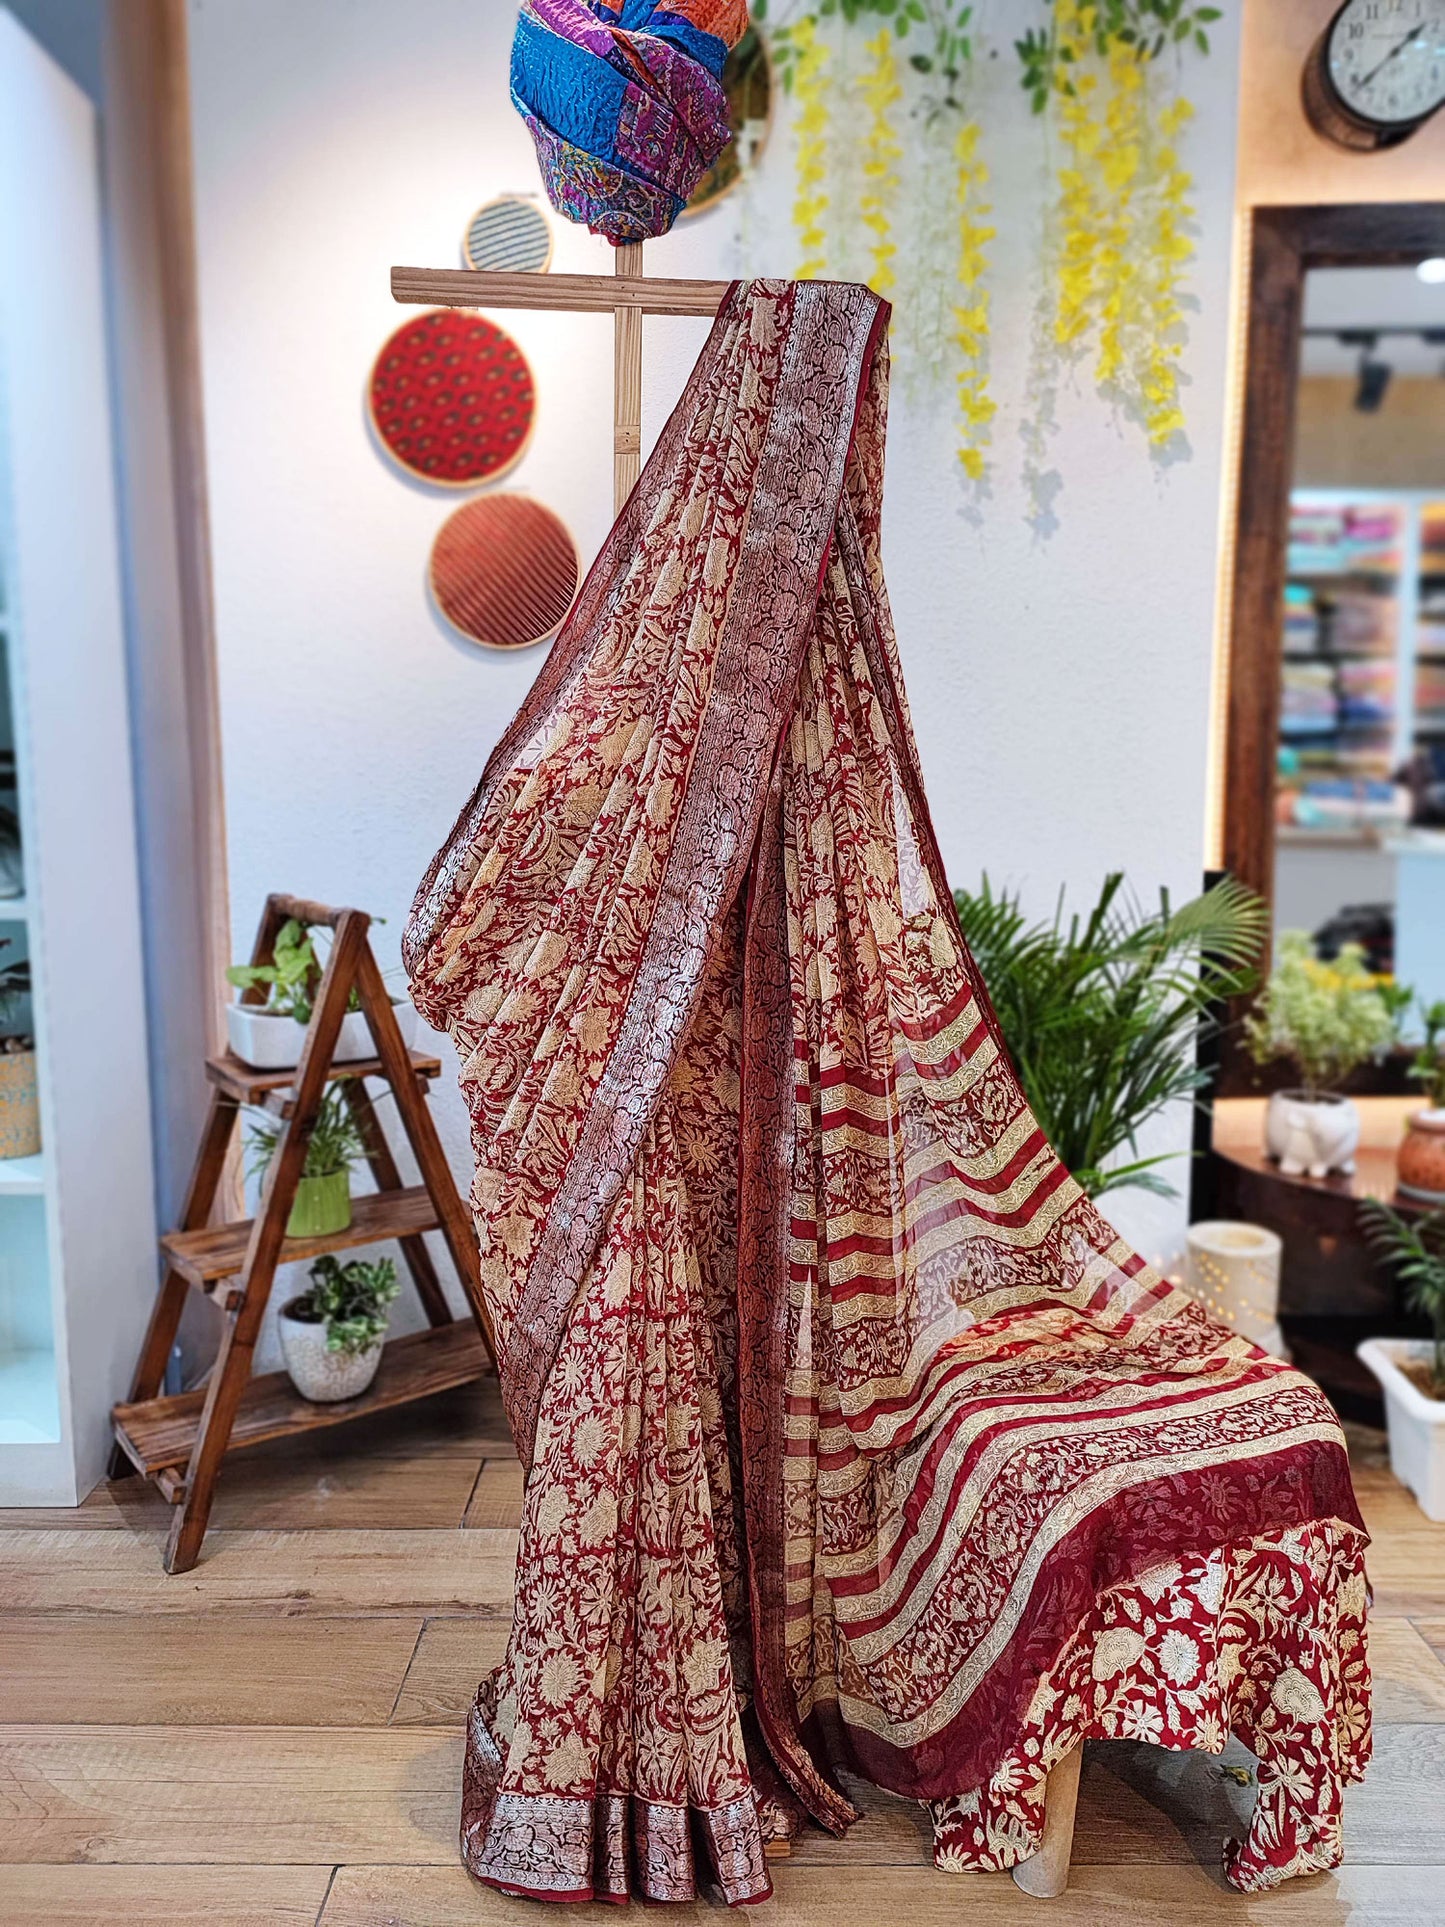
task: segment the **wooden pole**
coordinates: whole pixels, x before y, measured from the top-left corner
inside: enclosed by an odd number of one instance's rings
[[[639,479],[641,460],[642,318],[645,313],[714,317],[728,290],[729,282],[645,276],[641,242],[615,247],[614,276],[434,269],[394,266],[391,271],[391,291],[396,302],[430,306],[512,308],[557,312],[613,313],[614,319],[614,509],[618,514]]]
[[[641,441],[642,343],[642,308],[629,303],[615,307],[614,336],[615,347],[614,418],[614,512],[619,515],[640,475]],[[640,242],[616,247],[615,275],[627,279],[643,278],[643,247]]]
[[[441,269],[394,266],[391,271],[392,299],[402,304],[467,308],[504,308],[558,312],[614,313],[621,299],[649,314],[713,317],[731,285],[725,281],[641,276],[628,259],[640,256],[641,244],[616,249],[615,276]]]

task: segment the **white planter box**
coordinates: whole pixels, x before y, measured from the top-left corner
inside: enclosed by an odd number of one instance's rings
[[[1434,1348],[1429,1340],[1371,1339],[1358,1346],[1358,1355],[1380,1383],[1386,1403],[1391,1469],[1395,1478],[1410,1489],[1428,1518],[1445,1524],[1445,1401],[1427,1397],[1400,1368],[1400,1361],[1429,1360]]]
[[[226,1005],[228,1041],[234,1054],[254,1069],[271,1070],[294,1068],[299,1062],[307,1028],[288,1016],[279,1016],[237,1001]],[[366,1016],[360,1012],[348,1012],[342,1022],[335,1054],[336,1062],[348,1062],[376,1055]],[[416,1011],[409,1001],[392,1006],[405,1046],[411,1048],[416,1026]]]

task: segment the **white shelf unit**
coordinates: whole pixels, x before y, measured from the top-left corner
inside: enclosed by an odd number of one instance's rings
[[[104,1473],[111,1403],[123,1395],[157,1280],[139,904],[104,319],[97,136],[93,106],[0,4],[0,694],[1,749],[13,750],[25,878],[24,899],[0,899],[0,931],[32,965],[31,1019],[38,1057],[43,1148],[38,1157],[0,1161],[0,1505],[78,1503]]]

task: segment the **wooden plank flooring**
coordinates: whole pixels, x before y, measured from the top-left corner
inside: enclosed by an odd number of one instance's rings
[[[75,1511],[0,1512],[0,1925],[14,1927],[516,1927],[528,1920],[613,1922],[613,1911],[581,1906],[548,1914],[475,1886],[457,1864],[455,1842],[463,1719],[478,1678],[503,1652],[521,1484],[492,1387],[467,1387],[366,1425],[251,1449],[226,1463],[206,1557],[194,1572],[169,1580],[159,1562],[171,1510],[136,1480],[100,1490]],[[1445,1536],[1390,1479],[1377,1437],[1355,1438],[1360,1498],[1374,1533],[1377,1756],[1366,1783],[1347,1797],[1347,1868],[1255,1899],[1229,1894],[1215,1871],[1221,1837],[1238,1829],[1252,1796],[1217,1760],[1122,1744],[1090,1748],[1085,1766],[1070,1893],[1054,1903],[1031,1902],[1004,1877],[946,1878],[930,1870],[921,1809],[857,1788],[866,1816],[843,1842],[812,1831],[774,1872],[777,1897],[755,1912],[759,1927],[952,1927],[961,1922],[1068,1927],[1278,1923],[1278,1927],[1445,1927]],[[677,1927],[720,1918],[715,1904],[668,1910]]]

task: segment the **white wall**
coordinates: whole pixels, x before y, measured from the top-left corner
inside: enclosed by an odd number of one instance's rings
[[[422,586],[429,545],[450,501],[404,481],[368,442],[362,388],[377,347],[402,316],[386,292],[391,263],[454,265],[465,216],[489,194],[537,184],[529,138],[506,98],[513,7],[496,0],[190,0],[205,384],[232,892],[239,951],[267,887],[358,903],[391,919],[380,940],[389,963],[414,885],[541,661],[537,652],[501,657],[452,641],[429,612]],[[894,411],[888,482],[887,563],[913,706],[943,852],[960,882],[986,868],[1047,910],[1061,885],[1081,904],[1109,868],[1123,867],[1142,894],[1197,889],[1201,867],[1237,74],[1236,8],[1215,32],[1215,53],[1189,68],[1200,227],[1187,367],[1191,460],[1161,472],[1088,393],[1064,396],[1056,456],[1066,479],[1058,535],[1040,547],[1026,525],[1018,468],[1019,407],[1041,195],[1042,144],[1014,78],[1007,14],[996,2],[995,210],[1000,231],[995,319],[998,481],[980,527],[962,519],[947,421]],[[518,314],[508,323],[532,360],[540,392],[538,433],[514,481],[563,513],[588,560],[610,521],[610,323]],[[785,130],[772,139],[755,203],[753,268],[786,274],[795,260],[785,215],[792,188]],[[648,248],[653,272],[736,271],[736,213],[727,205]],[[656,432],[702,336],[700,323],[649,322],[645,431]],[[1157,1258],[1176,1245],[1183,1214],[1144,1201],[1119,1208],[1120,1224]],[[557,268],[611,268],[607,245],[559,222]],[[468,1162],[461,1110],[450,1088],[441,1108],[459,1170]],[[1166,1134],[1182,1147],[1186,1119]]]

